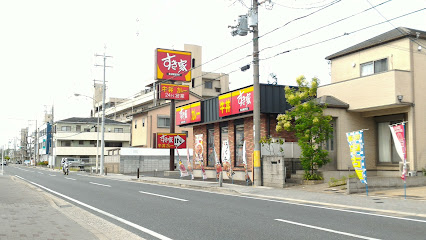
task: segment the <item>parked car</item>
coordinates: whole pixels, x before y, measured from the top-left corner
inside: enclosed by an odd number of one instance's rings
[[[2,163],[2,165],[7,166],[7,161],[5,159]],[[1,159],[0,161],[1,163]]]
[[[80,170],[84,170],[84,163],[79,160],[80,159],[71,158],[67,158],[67,159],[69,163],[69,167],[72,168],[80,168]]]

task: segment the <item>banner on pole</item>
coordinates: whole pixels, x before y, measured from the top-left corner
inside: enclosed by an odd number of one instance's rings
[[[221,154],[223,166],[223,170],[226,171],[228,178],[231,178],[232,176],[232,169],[231,164],[230,151],[229,144],[228,140],[224,140],[222,146],[222,154]]]
[[[363,130],[358,130],[360,131],[357,131],[346,133],[348,144],[349,142],[350,154],[352,163],[356,173],[361,182],[367,184],[367,176],[365,164],[364,143]]]
[[[219,178],[220,171],[221,173],[222,171],[222,166],[217,155],[215,148],[214,149],[215,161],[215,165],[217,176],[215,177]]]
[[[185,167],[180,158],[179,152],[177,148],[176,149],[176,150],[178,157],[179,168],[181,177],[189,176],[188,175],[188,173],[186,169],[185,168]]]
[[[405,130],[405,126],[404,122],[399,124],[393,125],[389,125],[392,135],[394,142],[395,148],[403,163],[403,169],[401,177],[405,182],[406,178],[407,171],[406,160],[406,149]]]
[[[243,157],[243,161],[245,172],[245,179],[247,182],[250,181],[250,177],[248,173],[248,167],[246,157],[246,141],[244,141],[243,144],[243,154],[242,152]]]
[[[194,179],[193,170],[192,163],[190,159],[189,149],[187,146],[187,170],[190,175],[191,173],[191,177],[192,181]]]

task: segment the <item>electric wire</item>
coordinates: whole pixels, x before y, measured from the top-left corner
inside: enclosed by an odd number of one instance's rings
[[[340,35],[310,44],[304,46],[298,47],[281,52],[269,57],[261,59],[259,59],[259,61],[264,60],[262,61],[267,60],[289,52],[299,50],[317,45],[323,43],[337,39],[351,34],[365,30],[372,27],[386,23],[388,21],[390,21],[398,19],[415,13],[425,10],[426,8],[422,8],[422,9],[415,10],[415,11],[404,14],[397,17],[395,17],[389,20],[370,25],[351,32],[346,33],[346,32],[341,35]]]
[[[402,35],[403,35],[407,34],[405,33],[400,29],[396,27],[381,13],[378,9],[373,6],[369,0],[366,0],[374,9],[378,14],[386,20],[386,22],[388,22],[393,28],[398,30]],[[417,43],[420,46],[425,47],[425,46],[421,44],[412,38],[409,37],[409,39],[413,42]]]
[[[268,47],[266,47],[259,51],[260,52],[261,52],[268,49],[274,48],[278,46],[291,41],[297,39],[301,37],[317,31],[319,30],[330,26],[348,19],[366,12],[374,8],[374,7],[382,5],[392,1],[393,0],[389,0],[376,5],[369,8],[359,12],[340,19],[338,20],[322,26],[312,30],[304,33],[295,37],[279,43]]]
[[[294,9],[310,10],[311,9],[320,8],[325,6],[328,4],[321,5],[321,6],[311,6],[317,4],[325,2],[327,0],[324,0],[316,3],[306,4],[313,7],[297,7],[287,6],[282,4],[275,1],[273,3],[277,5],[285,8]]]

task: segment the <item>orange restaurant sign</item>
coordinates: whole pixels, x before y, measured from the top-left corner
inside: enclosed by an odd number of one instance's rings
[[[155,54],[156,52],[156,59],[155,76],[157,80],[167,80],[182,81],[191,82],[191,65],[192,61],[191,52],[179,51],[172,50],[162,49],[157,48]]]

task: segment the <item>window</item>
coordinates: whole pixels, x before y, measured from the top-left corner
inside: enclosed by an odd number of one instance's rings
[[[221,126],[221,134],[220,132],[221,136],[220,147],[219,151],[221,152],[216,152],[217,155],[218,153],[219,161],[220,162],[222,163],[222,155],[221,157],[222,151],[223,141],[226,140],[228,140],[228,127],[226,126]],[[228,124],[227,122],[224,123]]]
[[[244,135],[244,124],[237,124],[239,125],[235,125],[235,166],[243,166],[243,153]]]
[[[192,88],[196,87],[195,86],[195,78],[192,78],[192,82],[191,85],[192,83]]]
[[[77,132],[81,132],[81,125],[76,125],[76,130]]]
[[[142,118],[142,127],[145,127],[145,118]]]
[[[221,92],[221,88],[215,88],[216,92],[220,93]]]
[[[105,142],[105,147],[122,147],[122,142]]]
[[[213,166],[215,165],[214,152],[214,128],[209,128],[207,131],[207,166]]]
[[[123,128],[114,128],[114,133],[123,133]]]
[[[187,138],[188,136],[188,131],[184,131],[186,130],[182,131],[182,134],[183,132],[186,136]]]
[[[84,128],[84,132],[90,132],[90,128]]]
[[[137,129],[137,120],[135,120],[134,123],[134,128]]]
[[[90,140],[90,145],[92,145],[96,146],[96,141],[92,140]]]
[[[402,122],[404,118],[402,115],[388,115],[390,116],[376,117],[377,126],[378,160],[379,164],[396,164],[401,161],[402,161],[397,153],[389,126],[389,125],[397,123]]]
[[[166,116],[158,116],[157,121],[157,127],[162,128],[166,128],[170,127],[170,117]]]
[[[71,126],[62,126],[61,129],[61,131],[66,131],[70,132],[71,130]]]
[[[84,141],[83,140],[79,140],[79,145],[84,145]]]
[[[71,141],[61,141],[61,146],[64,147],[70,147],[71,145]]]
[[[388,70],[387,59],[387,58],[379,60],[369,62],[362,64],[361,65],[361,76],[366,76],[371,75],[377,73],[383,72]]]
[[[205,81],[205,88],[210,89],[212,89],[212,84],[213,86],[212,81]]]

